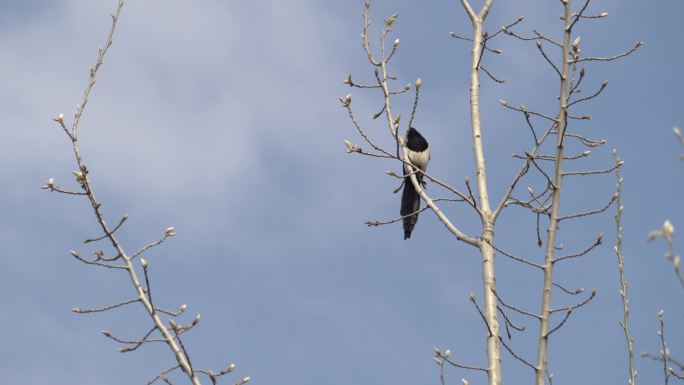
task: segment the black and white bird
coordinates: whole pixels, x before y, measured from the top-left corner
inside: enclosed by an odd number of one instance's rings
[[[410,238],[412,232],[417,222],[418,216],[417,212],[420,208],[420,197],[410,179],[410,171],[408,165],[404,165],[403,171],[404,173],[404,186],[402,194],[401,208],[400,213],[403,218],[404,240]],[[410,127],[406,134],[405,142],[408,150],[407,155],[413,165],[417,167],[425,173],[430,157],[430,149],[427,141],[415,128]],[[423,184],[423,175],[420,171],[415,174],[419,183]]]

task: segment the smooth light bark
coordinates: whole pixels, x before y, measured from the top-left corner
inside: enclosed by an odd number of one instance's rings
[[[562,48],[562,64],[560,78],[559,111],[556,121],[556,143],[551,211],[546,243],[545,256],[543,267],[544,276],[538,342],[537,356],[535,374],[535,385],[545,385],[545,378],[548,368],[548,340],[551,311],[551,306],[553,283],[554,254],[560,208],[563,175],[562,171],[564,148],[564,136],[567,123],[568,107],[568,80],[570,65],[570,45],[572,26],[571,0],[565,0],[563,3],[565,8],[564,17],[565,21]]]
[[[489,334],[487,338],[488,378],[489,385],[498,385],[502,384],[501,369],[501,362],[499,338],[499,326],[497,310],[496,285],[494,262],[494,250],[492,246],[494,235],[494,219],[490,205],[487,185],[486,168],[483,145],[480,116],[480,97],[479,93],[480,83],[480,63],[484,46],[482,25],[494,1],[488,0],[477,15],[467,0],[461,0],[462,3],[472,22],[473,44],[471,54],[470,97],[470,106],[473,154],[475,159],[476,175],[482,223],[482,241],[479,247],[482,259],[482,273],[484,304],[484,316],[487,323]]]

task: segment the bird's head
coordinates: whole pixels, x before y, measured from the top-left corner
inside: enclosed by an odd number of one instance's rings
[[[428,143],[426,139],[418,132],[418,130],[413,127],[409,127],[406,136],[406,144],[409,149],[413,151],[425,151],[428,147]]]

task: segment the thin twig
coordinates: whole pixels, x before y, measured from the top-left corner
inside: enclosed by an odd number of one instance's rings
[[[122,265],[114,265],[98,261],[102,258],[98,258],[94,260],[89,260],[82,258],[79,254],[72,250],[71,249],[70,253],[73,257],[82,262],[86,264],[105,267],[111,269],[127,270],[127,267]]]
[[[631,54],[641,47],[644,44],[643,41],[637,41],[634,47],[625,52],[609,57],[588,57],[575,59],[568,61],[571,63],[576,63],[588,61],[611,61],[619,59],[627,56]]]
[[[442,359],[447,363],[448,363],[453,366],[458,368],[472,370],[478,371],[487,372],[487,368],[478,367],[470,365],[461,364],[454,361],[440,352],[437,356]]]
[[[186,305],[182,305],[179,309],[180,310],[175,311],[175,312],[161,308],[155,308],[155,311],[175,317],[176,317],[185,312],[186,310]]]
[[[573,254],[557,257],[552,259],[552,263],[557,263],[557,262],[569,259],[581,257],[586,255],[590,252],[595,248],[602,244],[603,239],[603,235],[599,233],[599,235],[594,243],[585,249],[579,252]]]
[[[490,244],[490,246],[500,254],[517,261],[534,267],[542,269],[543,267],[540,265],[536,263],[530,261],[524,258],[517,256],[505,251],[505,250],[501,249],[494,245]]]
[[[681,362],[677,360],[668,353],[668,362],[673,364],[677,366],[680,371],[684,371],[684,363]],[[661,362],[663,362],[663,358],[661,357],[651,355],[649,352],[643,352],[639,354],[643,358],[649,358],[654,361]]]
[[[580,288],[576,290],[570,290],[563,286],[559,284],[554,282],[553,285],[559,288],[566,293],[572,295],[576,295],[580,294],[584,292],[584,288]]]
[[[590,100],[600,95],[607,86],[608,82],[604,81],[599,88],[595,93],[591,95],[574,101],[568,104],[568,108],[578,103],[580,103],[585,101]]]
[[[374,227],[391,224],[402,221],[404,219],[423,212],[424,211],[430,209],[429,207],[423,207],[411,213],[390,220],[380,221],[373,221],[369,220],[363,223],[370,227]],[[432,200],[435,202],[445,201],[456,202],[461,202],[464,200],[456,199],[437,198]]]
[[[621,204],[623,179],[619,168],[615,170],[616,180],[616,200],[617,209],[614,216],[616,227],[616,238],[617,242],[614,250],[616,254],[618,261],[620,284],[620,295],[623,307],[623,318],[619,323],[624,333],[628,356],[628,364],[629,376],[628,385],[636,385],[637,371],[635,367],[633,343],[633,339],[630,333],[629,322],[629,302],[627,293],[628,289],[628,285],[625,276],[625,261],[622,246],[622,221],[623,205]],[[615,149],[613,154],[616,164],[621,161]]]
[[[620,161],[614,166],[610,168],[601,170],[584,171],[564,172],[563,173],[564,176],[588,175],[592,175],[605,174],[613,172],[622,166],[624,162]]]
[[[495,37],[501,33],[506,31],[515,26],[524,20],[524,16],[519,16],[516,20],[512,22],[507,25],[503,26],[496,32],[488,37],[490,40]]]
[[[65,190],[55,185],[52,185],[48,184],[43,186],[44,189],[48,189],[53,192],[56,192],[68,195],[75,195],[79,196],[83,195],[87,195],[87,193],[85,192],[80,192]]]
[[[128,218],[128,214],[126,212],[122,217],[120,221],[111,232],[112,233],[105,234],[97,238],[87,239],[82,242],[85,244],[101,240],[109,237],[110,235],[115,233],[123,224]]]
[[[571,314],[572,314],[573,310],[571,309],[567,311],[564,317],[560,323],[549,331],[547,334],[547,337],[562,327],[568,319]]]
[[[511,347],[510,348],[500,335],[499,340],[506,350],[516,359],[527,366],[534,370],[538,369],[531,363],[513,351]]]
[[[181,367],[179,366],[181,365],[177,365],[173,367],[164,371],[159,374],[154,378],[147,383],[147,385],[151,385],[160,379],[164,381],[168,384],[170,384],[170,383],[165,377],[165,375]]]
[[[592,148],[600,146],[606,143],[606,140],[603,139],[599,140],[593,140],[581,135],[570,133],[566,133],[565,136],[579,140],[582,144],[588,147]]]
[[[547,115],[542,113],[527,109],[525,106],[521,106],[517,107],[511,105],[507,102],[502,100],[500,102],[503,107],[516,111],[540,117],[555,123],[557,121],[556,118]]]
[[[112,305],[104,307],[98,308],[93,308],[83,309],[79,307],[76,307],[72,309],[73,312],[81,314],[95,313],[99,312],[103,312],[117,308],[122,306],[140,301],[139,297],[129,300],[125,301]]]
[[[416,86],[415,89],[415,93],[414,100],[410,117],[408,127],[413,127],[413,122],[416,114],[417,108],[419,102],[420,90],[421,86]],[[416,84],[420,84],[423,82],[421,81]]]
[[[567,156],[563,156],[563,160],[575,160],[583,158],[589,156],[591,152],[587,150],[579,154]],[[536,160],[551,161],[555,161],[555,155],[545,155],[543,154],[539,155],[529,154]],[[527,160],[528,156],[526,155],[524,156],[513,152],[512,156],[513,158]]]
[[[664,384],[667,385],[669,381],[670,374],[668,370],[668,366],[667,366],[669,355],[669,351],[666,344],[664,334],[664,311],[660,310],[658,314],[660,327],[658,334],[660,338],[661,344],[661,355],[663,364],[664,378]]]
[[[558,186],[551,177],[544,169],[539,166],[532,155],[528,153],[526,153],[526,155],[530,161],[533,166],[545,177],[549,186],[555,191],[556,191],[560,188]],[[561,160],[563,159],[562,155],[557,159]]]
[[[524,324],[520,326],[515,325],[510,319],[506,313],[505,313],[501,307],[498,307],[499,313],[504,317],[507,328],[508,338],[511,339],[511,335],[509,330],[508,329],[509,326],[515,330],[521,332],[525,331],[526,330],[526,326]]]
[[[497,78],[487,70],[484,66],[480,66],[481,69],[487,74],[489,78],[498,83],[501,84],[505,83],[507,81],[500,79]]]
[[[562,49],[562,45],[556,41],[534,30],[533,29],[534,37],[528,37],[522,36],[508,29],[503,32],[508,35],[523,41],[532,41],[543,40],[548,42]]]
[[[529,168],[530,160],[526,159],[521,168],[512,181],[497,206],[492,215],[495,220],[506,205],[521,178],[528,172]],[[524,114],[526,121],[532,133],[535,143],[534,148],[528,152],[530,155],[535,156],[537,152],[543,143],[548,137],[554,126],[553,123],[545,132],[541,139],[538,139],[533,126],[530,121],[530,116],[529,112],[525,111]]]
[[[477,302],[473,293],[470,293],[469,298],[475,307],[478,313],[481,317],[487,329],[490,336],[494,335],[492,330],[489,325],[489,324],[485,315],[479,306]]]
[[[609,208],[610,208],[617,198],[614,194],[609,201],[602,208],[582,212],[570,215],[559,217],[559,221],[570,219],[574,219],[587,216],[595,215],[604,212]]]
[[[536,45],[537,48],[543,57],[547,62],[555,71],[559,76],[559,77],[563,77],[560,70],[557,66],[548,56],[544,50],[540,40],[537,40]]]
[[[684,374],[677,373],[673,368],[668,368],[670,374],[680,380],[684,380]]]
[[[496,291],[494,289],[493,292],[497,299],[503,306],[520,314],[528,316],[538,319],[542,318],[538,315],[521,309],[514,306],[510,305],[503,301]]]
[[[160,245],[170,236],[165,233],[159,240],[147,244],[140,249],[134,253],[129,257],[132,261],[134,259],[148,250],[149,249]]]
[[[583,6],[578,13],[574,14],[574,19],[571,24],[569,28],[572,29],[579,20],[581,19],[584,12],[587,8],[591,0],[586,0],[586,1]]]
[[[167,339],[151,339],[147,338],[157,329],[154,326],[149,332],[144,335],[141,339],[137,340],[127,340],[119,338],[113,335],[108,331],[102,331],[103,335],[119,343],[124,344],[135,345],[129,348],[120,348],[118,352],[124,353],[131,352],[136,350],[144,344],[149,343],[156,342],[163,343],[167,343]]]
[[[550,309],[549,312],[551,314],[558,312],[565,311],[574,310],[581,307],[585,305],[595,298],[596,294],[596,290],[594,289],[588,298],[585,299],[585,300],[578,303],[570,306],[553,309]]]

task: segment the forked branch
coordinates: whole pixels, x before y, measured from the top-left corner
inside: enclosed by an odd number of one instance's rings
[[[133,263],[133,259],[153,247],[159,245],[175,234],[174,227],[168,227],[161,239],[145,246],[132,255],[128,255],[116,234],[129,217],[126,213],[114,228],[110,228],[101,210],[101,204],[97,199],[89,176],[90,172],[81,155],[79,140],[79,124],[89,100],[90,93],[95,84],[98,71],[101,67],[105,56],[111,46],[121,11],[126,0],[118,0],[118,7],[112,16],[112,23],[104,45],[98,49],[99,54],[96,63],[90,69],[88,82],[84,91],[82,101],[77,106],[71,128],[68,128],[61,113],[54,119],[69,138],[76,161],[77,171],[72,172],[81,191],[77,192],[61,189],[55,185],[54,179],[50,178],[42,188],[66,194],[83,196],[87,198],[103,235],[85,240],[85,244],[107,239],[116,253],[113,257],[104,257],[104,251],[94,251],[95,259],[83,259],[77,251],[69,251],[73,257],[86,264],[126,271],[135,291],[135,297],[110,306],[89,309],[73,308],[73,312],[85,314],[111,311],[130,304],[139,303],[143,306],[150,318],[152,328],[140,340],[127,340],[116,337],[107,331],[102,332],[106,337],[128,346],[119,350],[123,352],[134,351],[144,344],[152,342],[161,342],[167,345],[174,355],[177,365],[157,375],[149,384],[160,380],[168,384],[172,383],[165,375],[176,369],[181,369],[193,385],[200,385],[200,380],[190,364],[189,356],[182,343],[179,334],[193,326],[200,320],[198,315],[189,328],[174,329],[174,335],[172,335],[159,315],[162,311],[152,304],[150,277],[148,273],[148,262],[144,259],[140,259],[145,277],[145,285],[143,285]],[[179,315],[186,309],[183,305],[178,313],[162,312],[174,316]],[[159,331],[160,338],[150,339],[151,333]]]

